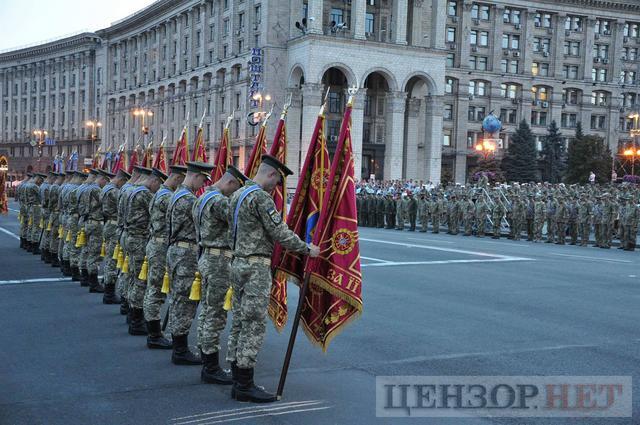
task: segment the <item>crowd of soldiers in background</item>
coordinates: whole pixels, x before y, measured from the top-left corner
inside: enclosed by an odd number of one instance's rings
[[[439,233],[444,225],[448,234],[482,237],[489,233],[495,240],[508,233],[508,239],[519,240],[525,235],[528,241],[587,246],[592,235],[595,239],[593,246],[607,249],[611,248],[613,238],[620,240],[619,249],[634,251],[640,213],[640,191],[636,185],[573,185],[538,183],[488,185],[487,180],[471,185],[435,185],[414,180],[372,181],[362,180],[357,187],[358,222],[360,226],[413,231],[427,232],[430,224],[432,233]]]

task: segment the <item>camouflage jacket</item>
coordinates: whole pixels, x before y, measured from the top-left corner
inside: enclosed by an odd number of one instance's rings
[[[197,242],[196,237],[196,231],[193,219],[192,211],[193,205],[197,199],[195,195],[190,189],[182,184],[173,194],[167,209],[167,214],[166,219],[168,223],[168,245],[178,242],[187,242],[195,244]]]
[[[209,247],[229,249],[228,233],[229,199],[211,185],[201,197],[194,203],[192,212],[198,238],[199,247]]]

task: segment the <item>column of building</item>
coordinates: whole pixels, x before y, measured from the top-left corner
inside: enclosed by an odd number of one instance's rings
[[[406,178],[417,179],[419,174],[419,144],[423,142],[424,138],[420,139],[419,135],[421,126],[420,123],[420,112],[422,105],[421,99],[417,98],[411,98],[407,100],[406,134],[406,151],[404,154],[405,161],[404,172]]]
[[[300,156],[302,163],[306,156],[313,133],[316,121],[322,102],[322,97],[324,93],[324,85],[313,83],[306,83],[302,85],[302,97],[303,101],[302,114],[302,133],[300,144]]]
[[[307,29],[309,34],[323,34],[324,2],[323,0],[308,0],[307,19]]]
[[[441,174],[442,142],[443,137],[442,133],[443,123],[443,96],[435,95],[430,95],[425,98],[425,155],[425,175],[420,177],[435,184],[440,182]]]
[[[352,120],[351,137],[354,160],[354,174],[356,179],[359,179],[361,175],[362,165],[363,124],[364,118],[364,101],[367,89],[361,89],[353,96],[352,113]],[[348,99],[349,94],[345,93]]]
[[[386,96],[385,115],[386,133],[385,142],[384,179],[401,179],[403,175],[402,165],[403,159],[404,125],[404,117],[406,105],[406,99],[407,93],[403,92],[388,92]]]

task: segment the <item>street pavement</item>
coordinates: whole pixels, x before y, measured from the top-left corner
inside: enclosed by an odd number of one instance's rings
[[[639,424],[640,404],[632,403],[636,419],[482,418],[376,418],[375,376],[402,375],[581,375],[633,376],[635,392],[640,357],[638,252],[577,247],[403,231],[361,228],[360,239],[363,270],[364,314],[334,339],[326,354],[309,343],[302,331],[298,336],[282,402],[259,406],[235,402],[229,398],[229,388],[200,383],[199,367],[172,366],[169,351],[146,349],[144,337],[131,337],[117,306],[102,305],[101,296],[90,293],[19,247],[16,205],[12,203],[9,216],[0,216],[0,314],[2,349],[0,353],[0,424],[227,424],[483,424]],[[290,323],[281,335],[270,324],[256,370],[256,382],[275,391],[290,330]],[[297,288],[289,285],[291,316],[297,302]],[[195,326],[189,339],[195,345]]]

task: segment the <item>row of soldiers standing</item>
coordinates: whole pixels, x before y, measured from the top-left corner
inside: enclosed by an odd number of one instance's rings
[[[147,346],[152,349],[172,349],[172,363],[180,365],[202,365],[201,378],[204,382],[224,385],[233,384],[231,396],[238,401],[273,402],[276,397],[254,384],[253,371],[266,329],[267,308],[271,283],[271,255],[275,241],[288,250],[317,257],[320,249],[301,240],[290,230],[276,210],[270,192],[293,172],[273,157],[265,154],[253,182],[231,164],[218,181],[208,187],[201,197],[195,196],[210,178],[213,166],[205,163],[190,162],[185,166],[170,166],[170,176],[155,168],[135,167],[131,175],[120,168],[116,174],[92,168],[89,173],[78,172],[34,174],[18,186],[16,198],[20,203],[21,247],[35,254],[93,292],[103,294],[103,304],[120,304],[120,313],[126,316],[130,335],[147,335]],[[231,373],[220,366],[220,337],[225,327],[229,308],[233,315],[226,359],[231,365]],[[201,300],[197,329],[200,354],[190,350],[187,338]],[[166,321],[172,339],[164,336],[160,313],[168,292],[169,297]],[[103,276],[101,283],[97,276],[101,268]]]
[[[564,244],[568,242],[573,245],[587,246],[592,231],[595,237],[595,246],[607,249],[611,247],[614,234],[620,239],[620,249],[634,250],[640,213],[640,209],[632,194],[622,193],[616,198],[607,192],[582,192],[568,193],[556,191],[545,194],[532,192],[522,193],[514,191],[504,194],[498,190],[489,192],[481,188],[473,188],[469,190],[430,191],[420,190],[397,193],[361,189],[357,196],[358,219],[361,226],[405,230],[408,221],[409,231],[415,231],[419,221],[421,232],[426,232],[430,222],[433,233],[439,233],[441,225],[446,224],[448,234],[458,235],[462,229],[463,236],[484,236],[487,231],[492,233],[492,238],[499,239],[502,232],[507,232],[510,239],[519,240],[525,233],[528,241],[539,242],[543,241],[543,231],[546,225],[546,243]]]

